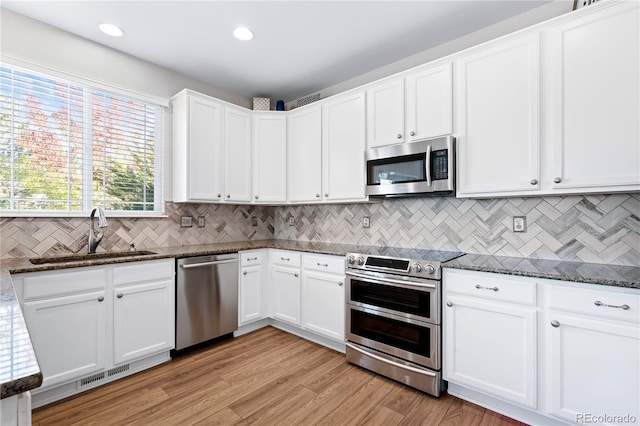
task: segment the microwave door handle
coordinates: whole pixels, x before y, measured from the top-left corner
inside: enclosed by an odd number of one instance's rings
[[[432,149],[431,145],[428,145],[426,150],[425,169],[427,185],[431,186],[432,183],[431,178],[431,155]]]

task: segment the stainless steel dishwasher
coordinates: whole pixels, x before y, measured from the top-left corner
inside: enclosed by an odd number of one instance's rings
[[[231,333],[238,329],[238,253],[192,257],[177,259],[176,312],[176,350],[180,350],[217,337]]]

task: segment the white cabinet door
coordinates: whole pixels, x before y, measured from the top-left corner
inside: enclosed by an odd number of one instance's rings
[[[539,51],[538,34],[533,34],[512,39],[502,40],[470,51],[456,61],[456,130],[458,161],[458,195],[499,195],[511,192],[523,193],[540,189],[539,86]]]
[[[225,201],[238,201],[247,202],[251,200],[251,117],[249,112],[239,108],[227,107],[225,109],[224,131],[225,135],[224,139],[225,143],[224,147],[225,157],[224,165],[225,175]]]
[[[173,173],[174,201],[178,202],[193,201],[220,201],[223,188],[223,148],[222,105],[204,97],[187,92],[183,92],[173,100],[174,109],[173,150]]]
[[[300,316],[301,308],[301,282],[299,269],[296,269],[274,265],[272,271],[272,302],[273,318],[298,326],[302,325]]]
[[[263,316],[262,310],[263,302],[262,288],[263,284],[262,275],[262,265],[243,267],[241,270],[239,285],[239,324],[243,325],[250,322],[261,319]]]
[[[288,201],[301,202],[320,201],[322,188],[322,145],[321,106],[312,106],[290,114],[287,119],[287,152],[288,156],[287,167],[287,173]]]
[[[304,270],[302,282],[303,301],[302,305],[303,319],[303,327],[308,330],[339,341],[344,342],[345,314],[345,292],[344,288],[345,276],[315,272]]]
[[[365,200],[365,169],[364,162],[365,138],[365,92],[360,92],[337,97],[324,103],[322,107],[322,116],[323,196],[324,201],[351,200]]]
[[[375,147],[405,142],[404,129],[404,78],[396,78],[369,87],[366,92],[367,100],[367,148],[371,148]]]
[[[537,378],[536,343],[537,339],[536,326],[536,309],[453,295],[444,295],[443,363],[444,379],[455,383],[472,387],[482,392],[532,408],[536,407]]]
[[[25,319],[43,376],[43,386],[49,386],[75,379],[102,370],[105,366],[106,316],[105,291],[99,291],[75,295],[25,302],[23,307]]]
[[[134,360],[152,354],[171,349],[175,346],[175,322],[174,318],[175,306],[175,290],[174,279],[117,288],[113,289],[114,301],[114,361],[116,365]]]
[[[640,189],[640,17],[638,2],[626,2],[614,5],[595,14],[588,14],[549,30],[548,47],[552,52],[551,62],[553,66],[551,101],[549,107],[553,130],[550,147],[553,151],[553,188],[560,190],[568,188],[581,188],[592,191],[612,189],[629,191]]]
[[[452,133],[453,112],[452,99],[453,94],[452,67],[451,62],[433,67],[428,67],[412,72],[405,77],[406,93],[406,110],[405,114],[407,141],[413,141]]]
[[[640,419],[640,331],[637,325],[631,326],[613,322],[593,320],[550,312],[546,324],[549,339],[546,343],[546,349],[549,354],[550,366],[548,372],[551,397],[551,414],[572,422],[582,423],[579,416],[587,414],[594,416],[629,416]]]
[[[258,113],[253,116],[254,165],[254,202],[286,202],[286,170],[287,166],[286,137],[286,116],[281,113]]]

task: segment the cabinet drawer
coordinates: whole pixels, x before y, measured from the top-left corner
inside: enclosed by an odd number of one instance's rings
[[[247,266],[258,265],[262,263],[262,252],[252,251],[247,252],[240,252],[240,264],[242,267]]]
[[[546,305],[550,308],[556,310],[569,311],[587,315],[622,320],[626,320],[640,323],[640,291],[635,294],[625,292],[611,291],[604,289],[582,288],[564,285],[561,283],[545,285]]]
[[[306,270],[311,270],[335,274],[344,275],[345,271],[345,258],[340,256],[316,255],[303,254],[303,268]]]
[[[56,296],[81,293],[98,290],[104,290],[106,283],[106,268],[82,268],[82,269],[62,271],[50,271],[25,274],[23,280],[24,296],[24,300],[28,300]]]
[[[445,268],[443,275],[443,285],[446,293],[457,293],[499,301],[510,302],[528,305],[536,305],[536,283],[519,277],[513,277],[506,275],[473,271],[467,271],[448,269]]]
[[[113,277],[113,281],[115,286],[123,285],[127,284],[160,280],[168,278],[173,278],[175,273],[175,259],[163,259],[161,260],[144,261],[123,265],[114,266]]]
[[[300,253],[288,251],[278,250],[272,250],[271,255],[271,259],[273,264],[284,265],[294,267],[300,267],[301,262],[301,258]]]

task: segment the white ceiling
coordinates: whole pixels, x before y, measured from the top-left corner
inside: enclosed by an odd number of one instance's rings
[[[263,96],[289,101],[318,91],[544,4],[547,0],[456,1],[200,1],[22,1],[2,0],[3,7],[159,65],[169,68],[212,85],[246,97]],[[106,21],[120,26],[126,34],[120,38],[110,38],[97,30],[97,24]],[[256,34],[252,41],[242,42],[233,38],[232,31],[237,25],[246,25]]]

